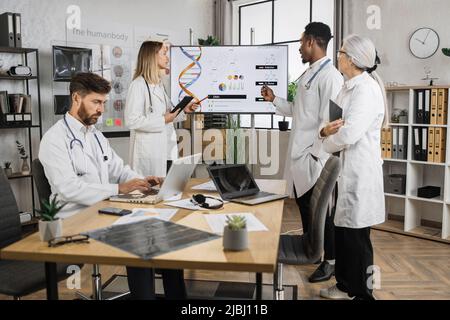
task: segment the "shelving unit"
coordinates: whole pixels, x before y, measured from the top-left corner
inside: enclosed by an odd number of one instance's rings
[[[448,89],[450,86],[399,86],[386,88],[390,113],[392,114],[393,108],[398,106],[396,102],[399,95],[403,95],[403,100],[408,101],[400,105],[408,110],[408,124],[390,123],[389,127],[407,127],[407,159],[384,159],[383,170],[385,174],[398,173],[406,175],[406,193],[401,195],[389,193],[385,193],[386,211],[386,222],[373,228],[377,229],[447,243],[450,243],[450,137],[449,126],[450,120],[447,114],[447,125],[423,124],[416,124],[414,114],[414,90],[443,88]],[[413,127],[429,127],[446,128],[446,136],[445,163],[439,163],[413,160]],[[417,196],[417,188],[427,185],[433,185],[441,187],[441,196],[434,198],[422,198]]]
[[[29,66],[29,56],[30,54],[34,55],[35,61],[35,68],[32,76],[18,76],[0,75],[0,89],[2,81],[21,81],[25,82],[26,94],[30,96],[30,86],[29,81],[36,81],[36,95],[32,95],[32,100],[37,99],[35,104],[36,108],[32,108],[32,125],[26,125],[0,126],[1,129],[27,130],[28,136],[28,142],[29,164],[31,168],[31,162],[33,158],[32,138],[34,129],[38,129],[39,135],[39,140],[42,136],[42,126],[41,103],[40,91],[39,68],[39,54],[38,49],[28,48],[20,48],[0,47],[0,54],[17,54],[21,56],[23,66]],[[11,180],[22,179],[29,179],[30,182],[33,216],[34,217],[36,208],[34,192],[34,185],[33,176],[30,174],[23,174],[19,173],[12,173],[14,174],[7,178]],[[22,226],[28,228],[37,224],[37,219],[33,218],[31,221],[22,224]],[[1,135],[2,130],[0,130]]]

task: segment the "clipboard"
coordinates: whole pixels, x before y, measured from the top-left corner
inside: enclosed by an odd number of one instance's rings
[[[342,119],[342,108],[338,105],[332,100],[330,98],[329,105],[329,121],[331,122],[340,119]]]

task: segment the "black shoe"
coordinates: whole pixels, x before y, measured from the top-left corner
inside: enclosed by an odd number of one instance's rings
[[[329,280],[331,277],[335,275],[335,266],[330,264],[326,261],[323,261],[319,266],[313,273],[309,278],[309,282],[314,283],[325,281]]]

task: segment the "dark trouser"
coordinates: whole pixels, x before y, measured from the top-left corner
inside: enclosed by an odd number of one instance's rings
[[[332,208],[331,215],[327,214],[325,222],[324,243],[324,260],[335,260],[335,247],[334,218],[335,208]],[[311,212],[310,205],[311,197],[313,192],[314,186],[302,196],[298,198],[294,185],[294,194],[296,198],[296,202],[299,208],[302,222],[303,229],[303,233],[307,233],[309,231],[311,223]]]
[[[370,238],[370,228],[355,229],[342,227],[335,227],[336,254],[335,273],[338,288],[342,291],[346,292],[351,296],[366,300],[373,300],[372,289],[368,287],[368,280],[372,275],[372,271],[368,272],[368,267],[373,266],[373,250]]]
[[[155,299],[155,287],[154,270],[149,268],[145,268],[127,267],[128,283],[132,298],[135,300],[151,300]],[[162,275],[165,296],[167,300],[186,299],[186,289],[184,283],[184,276],[182,270],[178,270],[160,269],[159,271]]]
[[[155,270],[150,268],[145,268],[127,267],[128,283],[133,300],[151,300],[155,299]],[[163,269],[157,269],[156,271],[162,275],[164,291],[166,299],[171,300],[175,300],[186,299],[187,295],[184,280],[184,275],[183,270]],[[172,165],[172,160],[167,160],[167,173]]]

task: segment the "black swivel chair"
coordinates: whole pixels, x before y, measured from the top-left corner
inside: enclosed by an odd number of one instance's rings
[[[44,169],[39,159],[34,159],[32,162],[32,173],[35,183],[40,201],[49,199],[51,195],[51,188],[47,178],[45,175]],[[99,265],[95,264],[93,266],[92,280],[93,288],[93,295],[92,299],[97,300],[103,300],[102,290],[102,286],[100,270]],[[126,292],[109,298],[106,300],[113,300],[121,298],[129,295],[129,292]],[[86,296],[80,292],[76,292],[77,295],[83,299],[90,300],[91,298]]]
[[[0,260],[0,293],[14,297],[17,301],[21,297],[45,288],[46,286],[45,268],[44,263],[35,262],[19,261]],[[0,248],[3,248],[21,239],[21,226],[17,204],[9,182],[3,171],[0,169]],[[63,264],[57,264],[57,271],[58,281],[62,280],[70,276],[67,272],[69,265]]]
[[[45,175],[44,169],[39,159],[34,159],[32,162],[32,173],[34,181],[37,191],[40,204],[43,200],[49,201],[51,194],[51,188],[49,184],[48,180]]]
[[[280,239],[277,268],[274,274],[274,298],[278,300],[284,299],[283,278],[283,264],[298,265],[313,264],[321,257],[324,245],[324,235],[325,221],[329,206],[329,201],[340,173],[341,167],[340,159],[332,155],[326,163],[314,188],[310,202],[311,212],[311,227],[308,233],[300,235],[281,235]]]

